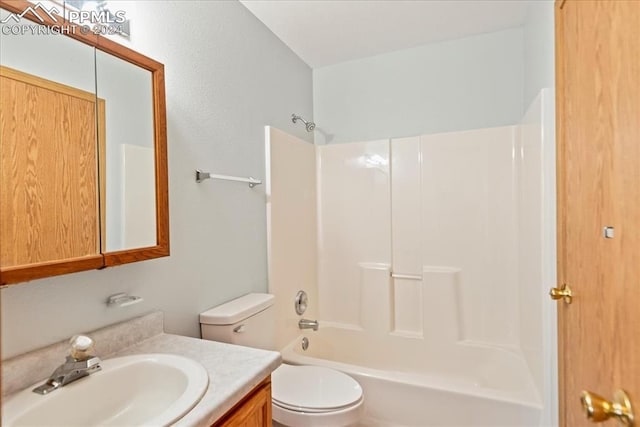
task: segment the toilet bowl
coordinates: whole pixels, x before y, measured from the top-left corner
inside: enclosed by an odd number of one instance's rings
[[[329,368],[322,367],[281,364],[272,374],[272,416],[275,424],[290,427],[343,427],[355,424],[360,418],[364,400],[362,388],[354,379],[343,373]],[[252,293],[213,308],[200,314],[202,338],[206,339],[271,350],[275,349],[275,319],[272,307],[274,299],[273,295]]]

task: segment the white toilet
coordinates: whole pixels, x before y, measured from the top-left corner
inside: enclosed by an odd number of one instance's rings
[[[273,420],[278,424],[291,427],[342,427],[356,424],[360,418],[364,399],[362,389],[354,379],[343,373],[329,368],[314,366],[302,366],[283,364],[272,373],[272,408]],[[267,294],[251,293],[200,314],[202,337],[206,339],[271,350],[275,350],[275,317],[273,308],[274,296]]]

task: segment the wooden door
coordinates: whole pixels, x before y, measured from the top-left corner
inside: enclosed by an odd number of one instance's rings
[[[571,304],[559,303],[559,365],[561,426],[573,427],[593,425],[587,419],[580,402],[581,390],[589,390],[611,400],[616,389],[625,389],[629,394],[636,411],[640,411],[640,0],[567,0],[556,2],[556,33],[558,180],[558,280],[571,288],[574,296]],[[613,238],[604,237],[603,230],[606,226],[613,227]],[[605,425],[619,425],[615,419]]]

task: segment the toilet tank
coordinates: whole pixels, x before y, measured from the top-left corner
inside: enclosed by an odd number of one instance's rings
[[[275,350],[275,316],[273,308],[274,296],[269,294],[257,293],[251,293],[210,309],[200,314],[202,339],[218,341],[251,347],[271,350]]]

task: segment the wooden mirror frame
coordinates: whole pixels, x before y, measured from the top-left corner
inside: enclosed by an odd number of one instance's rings
[[[84,34],[79,30],[81,25],[67,21],[64,16],[60,16],[64,25],[75,26],[78,31],[64,34],[94,48],[152,72],[152,80],[154,123],[155,185],[156,207],[156,232],[157,238],[155,246],[121,250],[76,258],[37,263],[0,269],[0,286],[53,276],[88,270],[97,269],[167,256],[169,255],[169,221],[166,110],[164,75],[164,65],[135,51],[102,36],[93,34]],[[0,0],[0,8],[19,14],[33,4],[27,0]],[[43,23],[28,14],[22,17],[43,26],[57,26],[62,25],[46,16]]]

